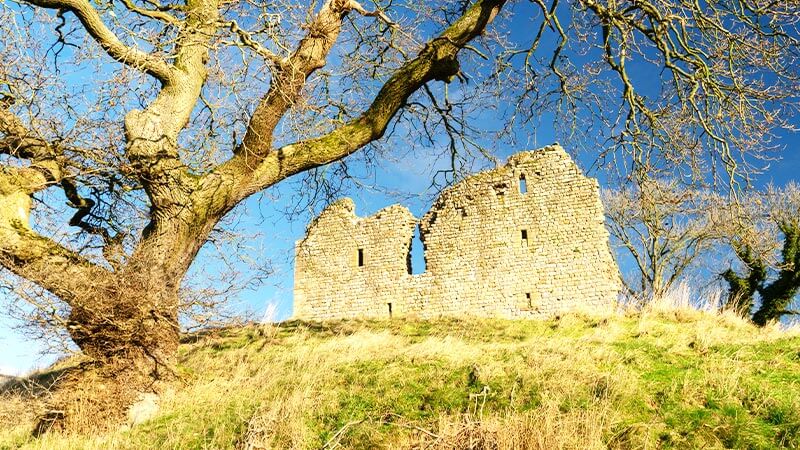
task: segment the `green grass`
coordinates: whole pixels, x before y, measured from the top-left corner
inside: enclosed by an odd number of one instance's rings
[[[54,434],[37,439],[29,437],[32,415],[25,413],[38,400],[7,395],[0,410],[0,448],[323,448],[464,448],[615,448],[800,448],[800,333],[772,328],[759,329],[732,317],[685,310],[602,317],[573,314],[547,321],[519,321],[464,319],[368,321],[317,323],[290,322],[277,327],[252,327],[214,332],[188,339],[181,349],[181,371],[185,383],[163,396],[159,415],[143,425],[96,436]]]

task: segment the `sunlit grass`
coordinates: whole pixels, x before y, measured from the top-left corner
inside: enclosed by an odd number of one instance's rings
[[[773,326],[759,329],[734,316],[701,311],[690,305],[661,305],[641,311],[596,315],[576,313],[545,321],[516,321],[477,319],[343,321],[320,324],[295,322],[212,332],[188,341],[180,348],[183,383],[162,398],[159,416],[141,426],[97,436],[51,435],[37,439],[29,437],[33,416],[16,412],[32,409],[32,403],[10,395],[0,408],[0,448],[427,448],[684,448],[800,448],[800,331]]]

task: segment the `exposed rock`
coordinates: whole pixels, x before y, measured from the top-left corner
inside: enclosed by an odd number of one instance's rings
[[[156,415],[159,409],[159,396],[153,393],[142,393],[139,397],[136,403],[131,406],[128,411],[128,426],[133,427],[152,419]]]

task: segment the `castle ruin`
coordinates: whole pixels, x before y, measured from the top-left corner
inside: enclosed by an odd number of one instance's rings
[[[514,154],[504,166],[476,174],[445,190],[419,222],[404,206],[392,205],[366,218],[355,216],[353,201],[346,197],[330,205],[308,226],[307,235],[296,243],[294,302],[294,316],[303,319],[378,318],[396,316],[425,317],[467,315],[513,318],[522,317],[544,317],[575,308],[593,308],[607,306],[615,301],[620,288],[619,272],[611,254],[596,180],[585,177],[561,146],[553,145],[539,150]],[[411,250],[413,234],[417,225],[424,247],[425,273],[411,274]]]

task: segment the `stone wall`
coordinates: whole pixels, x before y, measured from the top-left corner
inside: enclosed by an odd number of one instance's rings
[[[294,316],[305,319],[326,319],[360,317],[471,315],[502,317],[527,317],[546,316],[570,309],[606,306],[615,300],[620,288],[619,273],[610,251],[597,182],[584,176],[562,148],[556,145],[512,156],[504,166],[474,175],[444,191],[426,215],[419,222],[404,206],[392,205],[367,218],[356,217],[352,200],[345,198],[330,205],[309,225],[306,237],[296,244]],[[414,229],[418,226],[424,247],[426,272],[412,275],[410,250]]]

